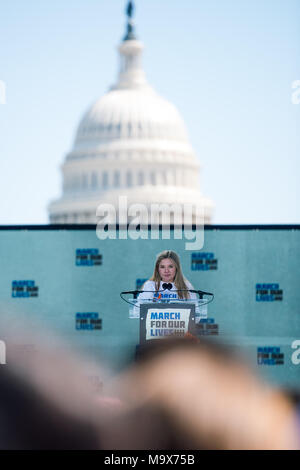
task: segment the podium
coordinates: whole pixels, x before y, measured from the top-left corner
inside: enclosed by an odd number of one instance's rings
[[[203,299],[194,300],[186,299],[182,299],[158,301],[153,301],[153,299],[130,299],[129,318],[134,319],[139,319],[139,337],[141,346],[145,344],[148,340],[162,339],[168,336],[183,337],[188,333],[195,335],[196,330],[195,325],[202,319],[207,319],[207,302]]]
[[[149,341],[165,338],[168,336],[179,337],[183,337],[189,333],[194,336],[197,336],[197,326],[202,326],[201,321],[207,321],[207,305],[214,299],[214,294],[198,290],[183,290],[189,292],[188,298],[180,298],[177,294],[179,290],[173,292],[173,296],[163,296],[164,290],[156,291],[156,295],[151,291],[125,291],[120,293],[121,299],[130,305],[129,310],[129,319],[139,319],[139,343],[137,349],[143,346]],[[134,297],[129,300],[124,297],[124,295],[133,295]],[[211,297],[210,299],[203,298],[204,295]],[[199,294],[199,299],[194,295]]]
[[[194,335],[195,325],[195,305],[190,302],[181,303],[179,302],[166,304],[166,303],[153,302],[151,303],[145,303],[140,306],[140,345],[145,344],[147,340],[151,340],[163,338],[169,336],[184,337],[188,332]]]

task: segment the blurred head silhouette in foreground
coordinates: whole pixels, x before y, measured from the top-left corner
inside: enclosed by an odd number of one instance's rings
[[[117,376],[104,379],[104,395],[94,392],[84,373],[85,365],[65,356],[61,357],[57,352],[41,351],[33,358],[25,360],[15,357],[10,365],[1,366],[0,375],[0,449],[294,449],[299,448],[299,424],[296,405],[282,391],[273,388],[257,379],[250,369],[225,347],[207,342],[196,343],[189,339],[162,339],[147,345],[137,362]]]

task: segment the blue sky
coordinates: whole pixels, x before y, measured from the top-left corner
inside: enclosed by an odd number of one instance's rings
[[[216,205],[213,223],[300,223],[299,199],[300,105],[292,104],[292,82],[300,79],[300,0],[163,0],[137,0],[135,17],[137,36],[145,43],[144,66],[149,82],[158,92],[177,106],[185,121],[193,147],[202,165],[201,185],[204,195],[213,199]],[[1,199],[0,224],[48,223],[46,208],[49,201],[61,195],[61,178],[59,168],[71,147],[79,119],[90,104],[106,92],[116,78],[118,70],[118,57],[116,49],[125,32],[124,0],[42,0],[5,0],[1,5],[0,51],[0,79],[6,83],[6,105],[0,104],[0,195]]]

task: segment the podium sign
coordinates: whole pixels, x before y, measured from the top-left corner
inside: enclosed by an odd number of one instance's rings
[[[177,336],[182,337],[188,332],[193,334],[195,326],[195,303],[189,303],[153,303],[143,303],[140,307],[140,344],[144,344],[147,340],[160,339],[169,336]]]

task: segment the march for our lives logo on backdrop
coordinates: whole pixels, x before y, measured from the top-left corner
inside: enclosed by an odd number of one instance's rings
[[[214,318],[207,318],[203,319],[200,319],[199,323],[196,324],[197,331],[197,335],[202,336],[219,335],[219,325],[215,323],[215,322]]]
[[[81,313],[77,312],[76,315],[75,321],[76,325],[76,330],[101,330],[102,328],[102,320],[97,312],[91,312]]]
[[[35,285],[35,281],[31,280],[21,280],[19,281],[16,280],[12,281],[12,297],[16,298],[19,297],[19,298],[24,297],[28,298],[29,297],[38,297],[38,286]]]
[[[258,347],[257,350],[257,361],[258,365],[283,365],[284,363],[284,354],[280,352],[280,347],[270,347],[266,346],[264,347]]]
[[[196,271],[200,271],[217,270],[218,268],[218,261],[215,257],[215,253],[203,252],[195,252],[191,254],[191,270]]]
[[[274,301],[282,301],[283,299],[283,291],[280,287],[278,283],[257,283],[256,286],[256,301],[267,301],[265,302]]]
[[[102,255],[100,254],[98,249],[76,249],[76,266],[98,266],[102,265]]]

